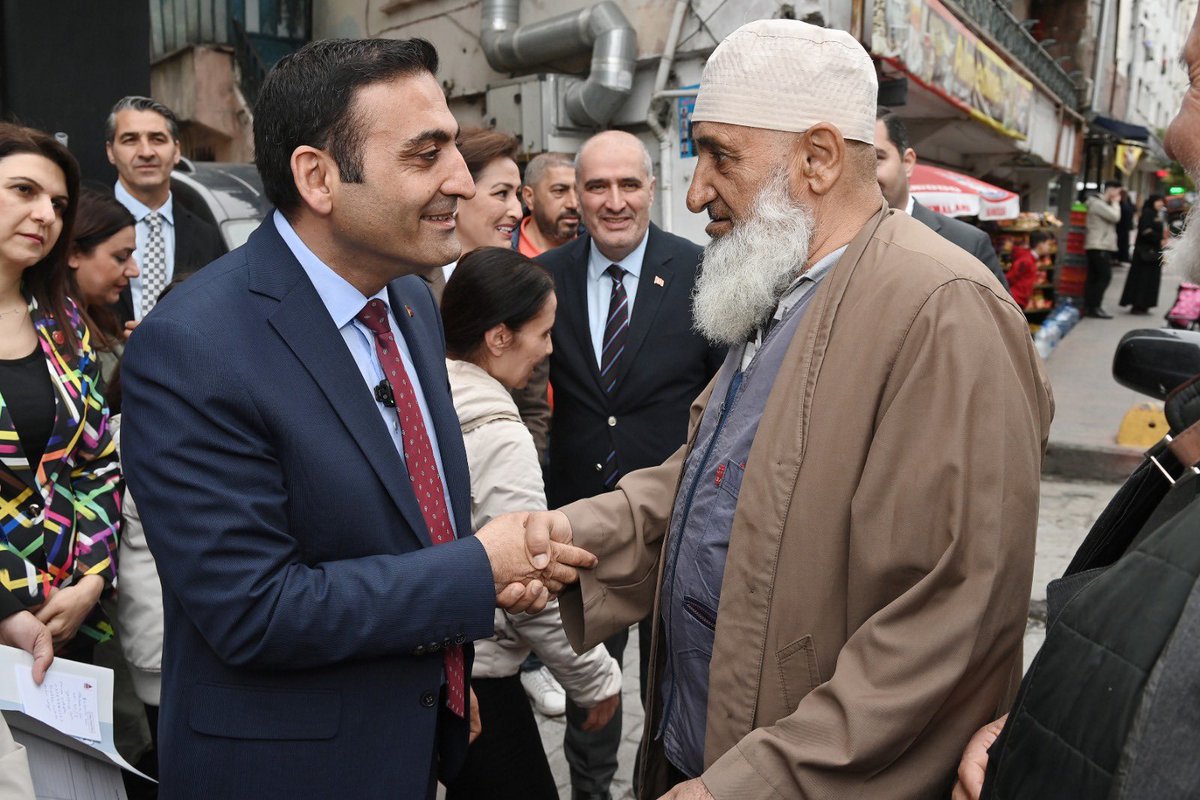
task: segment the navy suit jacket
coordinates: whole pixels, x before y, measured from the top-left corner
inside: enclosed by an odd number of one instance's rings
[[[660,464],[686,441],[690,406],[722,364],[726,350],[709,345],[693,328],[691,296],[703,251],[700,246],[651,225],[624,353],[617,365],[617,385],[612,396],[604,393],[590,332],[587,305],[587,268],[591,237],[585,233],[571,242],[542,254],[536,260],[548,268],[554,279],[558,303],[550,362],[550,382],[555,392],[546,487],[551,508],[606,491],[600,468],[611,449],[615,450],[620,474]]]
[[[391,308],[411,351],[437,434],[459,539],[433,548],[406,472],[371,394],[315,289],[268,218],[246,244],[205,268],[163,299],[130,339],[125,353],[123,459],[163,584],[165,623],[162,700],[159,722],[162,797],[170,798],[428,797],[435,763],[444,776],[456,772],[467,747],[467,723],[447,712],[438,695],[443,681],[442,646],[492,636],[495,594],[491,570],[481,543],[471,535],[468,466],[449,390],[439,313],[420,277],[403,277],[388,286]]]

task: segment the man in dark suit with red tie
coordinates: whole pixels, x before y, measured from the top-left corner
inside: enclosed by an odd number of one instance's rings
[[[623,474],[660,463],[685,442],[689,407],[721,365],[725,349],[712,347],[693,328],[691,297],[702,249],[686,239],[665,232],[649,222],[654,185],[650,155],[636,136],[610,130],[592,137],[582,146],[576,161],[576,184],[586,234],[537,258],[554,276],[558,306],[549,371],[555,399],[546,486],[551,508],[611,490]],[[607,798],[615,769],[621,729],[620,710],[602,731],[584,734],[580,726],[587,712],[568,702],[568,724],[564,750],[571,768],[573,798]],[[625,631],[604,643],[620,661],[629,635]],[[649,621],[641,624],[643,669],[648,654]]]
[[[467,462],[448,386],[438,308],[416,272],[457,258],[454,208],[475,189],[455,144],[458,127],[436,79],[437,53],[423,40],[316,41],[281,61],[264,83],[255,110],[256,161],[267,195],[278,208],[246,242],[171,293],[132,335],[125,356],[124,464],[162,580],[165,622],[160,743],[161,792],[170,798],[357,797],[433,798],[437,777],[452,777],[464,757],[473,708],[469,687],[473,640],[492,635],[494,607],[536,611],[591,556],[564,543],[526,540],[522,515],[506,515],[472,535]]]

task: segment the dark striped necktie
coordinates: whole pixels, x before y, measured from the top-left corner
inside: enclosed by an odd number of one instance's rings
[[[629,304],[623,280],[626,271],[615,263],[607,268],[606,273],[612,281],[609,309],[603,336],[600,364],[601,382],[606,393],[611,395],[616,387],[618,366],[624,352],[629,326]],[[615,448],[610,447],[604,468],[604,484],[606,488],[613,488],[619,476]]]

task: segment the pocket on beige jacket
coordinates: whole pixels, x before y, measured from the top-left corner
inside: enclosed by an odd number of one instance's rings
[[[803,697],[822,682],[820,676],[811,635],[806,635],[779,649],[776,654],[781,692],[788,714],[794,712]]]

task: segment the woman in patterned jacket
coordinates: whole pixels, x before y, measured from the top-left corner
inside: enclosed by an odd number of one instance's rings
[[[120,522],[121,474],[108,426],[110,414],[97,384],[100,369],[84,315],[68,296],[67,250],[79,195],[79,168],[68,149],[39,130],[0,123],[0,596],[0,604],[19,603],[48,627],[59,655],[88,661],[95,644],[110,637],[113,630],[98,606],[100,598],[112,590],[116,574],[115,556]]]

